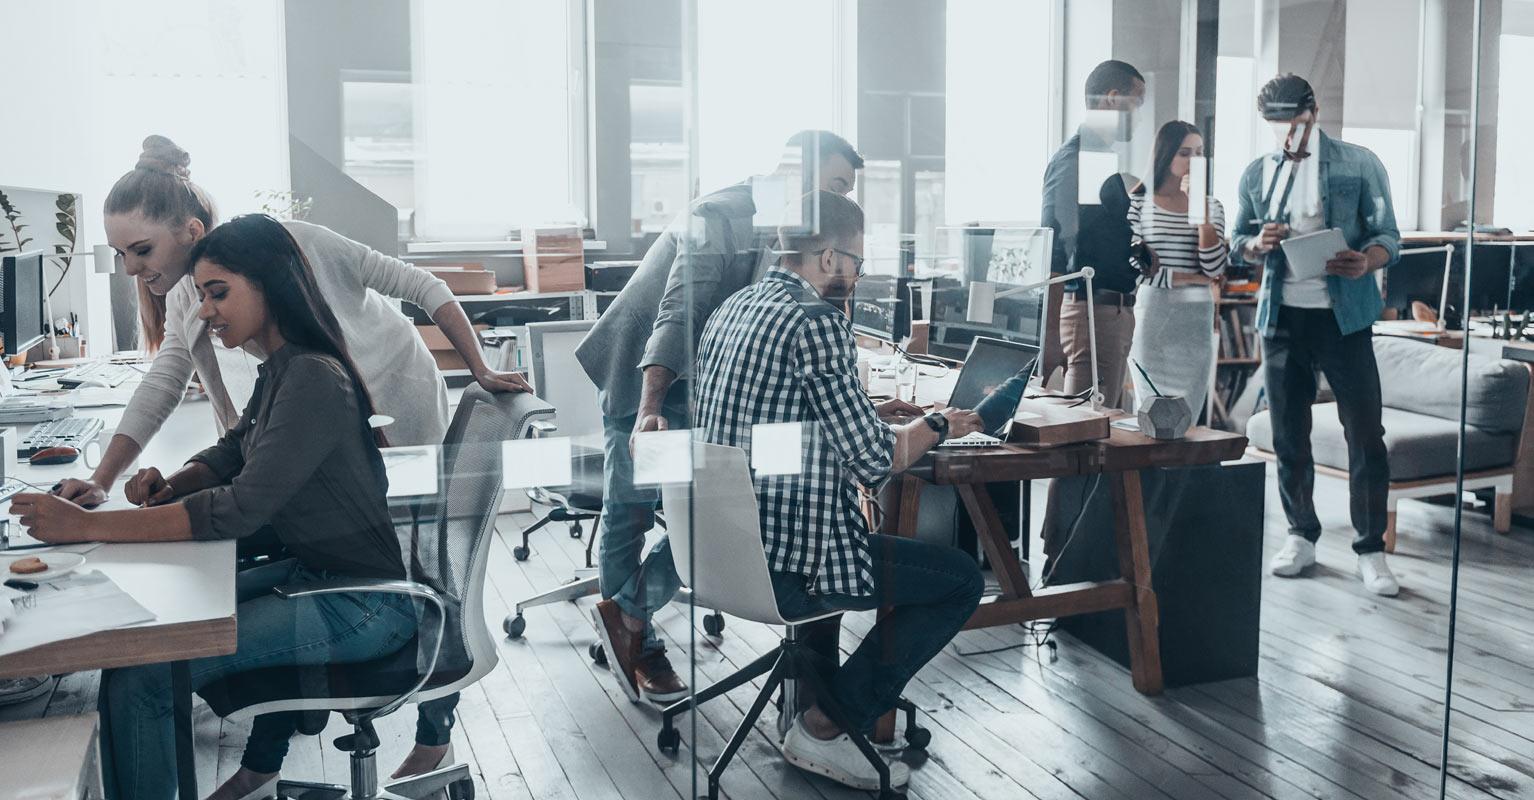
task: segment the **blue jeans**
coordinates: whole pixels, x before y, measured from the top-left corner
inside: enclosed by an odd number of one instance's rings
[[[415,635],[417,618],[412,601],[396,595],[374,594],[331,595],[285,600],[271,593],[275,586],[321,580],[329,576],[307,570],[292,559],[241,572],[237,577],[237,650],[233,654],[190,661],[191,684],[194,691],[231,674],[270,667],[365,661],[385,656],[406,644]],[[99,696],[102,766],[108,797],[123,800],[168,800],[176,795],[172,684],[169,664],[156,664],[104,671]],[[296,713],[261,714],[254,720],[241,765],[261,773],[278,771],[288,749],[288,739],[296,726]]]
[[[645,620],[643,655],[664,652],[664,646],[648,623],[652,613],[668,603],[681,586],[667,537],[663,537],[642,560],[646,534],[655,526],[655,511],[659,502],[659,490],[653,487],[635,487],[629,441],[637,419],[636,415],[620,418],[604,417],[604,482],[602,527],[599,540],[598,568],[602,596],[615,602],[626,615]],[[669,405],[664,412],[673,429],[686,428],[685,413]]]
[[[907,682],[955,636],[977,607],[986,583],[974,558],[959,549],[912,539],[877,534],[868,536],[875,592],[867,597],[810,593],[810,578],[794,573],[773,572],[772,578],[779,611],[787,619],[800,618],[834,610],[865,611],[888,605],[891,612],[871,630],[853,654],[827,677],[827,687],[847,717],[848,726],[868,734],[879,717],[895,707]],[[831,665],[836,664],[840,617],[835,617],[802,626],[805,642]]]

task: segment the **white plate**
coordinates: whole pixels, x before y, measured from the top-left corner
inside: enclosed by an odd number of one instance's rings
[[[36,553],[26,554],[0,555],[0,580],[18,580],[39,583],[54,580],[69,574],[85,563],[86,558],[80,554],[64,552],[41,551]],[[29,557],[36,557],[48,565],[48,569],[42,572],[30,574],[20,574],[10,571],[9,567],[13,562]]]

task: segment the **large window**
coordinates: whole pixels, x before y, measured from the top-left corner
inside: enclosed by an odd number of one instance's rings
[[[1529,131],[1534,129],[1534,107],[1524,98],[1520,88],[1525,77],[1534,73],[1534,35],[1502,35],[1500,39],[1499,81],[1503,88],[1498,105],[1495,174],[1494,223],[1520,232],[1534,228],[1534,178],[1534,150],[1527,146]]]
[[[585,199],[578,168],[584,163],[582,118],[584,74],[572,30],[578,7],[562,0],[469,0],[447,3],[417,1],[412,4],[412,76],[415,86],[414,115],[417,161],[414,172],[415,234],[424,239],[499,239],[527,224],[545,222],[586,223]]]
[[[958,224],[977,220],[1037,221],[1041,215],[1041,186],[1052,143],[1049,108],[1052,101],[1053,16],[1050,3],[1010,0],[972,0],[947,4],[946,146],[946,183],[942,208],[948,222]]]
[[[771,172],[781,158],[783,142],[795,131],[812,128],[830,130],[856,141],[848,123],[856,117],[840,99],[848,96],[851,71],[845,65],[855,57],[855,38],[844,34],[852,5],[844,0],[780,0],[769,4],[735,0],[712,0],[697,4],[697,65],[698,191],[705,193],[756,174]]]

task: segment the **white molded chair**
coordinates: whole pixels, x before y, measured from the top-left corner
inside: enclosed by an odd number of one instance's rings
[[[803,643],[797,626],[841,615],[839,610],[802,618],[784,619],[779,612],[760,533],[757,499],[743,449],[702,443],[694,446],[693,483],[665,485],[662,491],[670,522],[669,533],[677,568],[697,604],[750,621],[786,628],[780,645],[724,680],[664,709],[657,745],[663,752],[676,753],[681,736],[673,721],[678,716],[766,674],[768,679],[708,774],[708,799],[718,798],[720,778],[780,685],[787,680],[805,680],[828,716],[851,735],[853,742],[880,773],[880,800],[901,800],[905,794],[890,788],[888,767],[865,737],[850,728],[823,683],[815,662],[820,658]],[[899,707],[907,713],[906,738],[911,747],[923,749],[931,736],[915,723],[915,708],[906,702]],[[707,535],[694,536],[693,520],[707,520]]]

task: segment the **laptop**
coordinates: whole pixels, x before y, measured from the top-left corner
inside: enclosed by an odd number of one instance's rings
[[[976,410],[981,416],[985,430],[942,442],[941,447],[982,447],[1000,444],[1007,424],[1013,417],[1037,364],[1040,350],[1038,346],[989,337],[978,336],[973,339],[948,404],[953,407]]]

